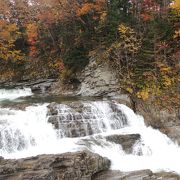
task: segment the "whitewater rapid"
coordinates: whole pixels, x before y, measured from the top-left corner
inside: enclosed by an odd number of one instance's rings
[[[68,152],[72,152],[86,149],[99,154],[108,158],[111,160],[111,169],[115,170],[128,171],[146,169],[150,169],[155,172],[163,170],[164,171],[173,171],[180,174],[180,167],[178,163],[180,160],[180,147],[176,144],[164,134],[159,131],[145,125],[143,117],[135,114],[131,109],[124,105],[114,102],[119,110],[126,116],[127,123],[123,123],[121,118],[117,117],[117,113],[113,115],[113,111],[110,106],[108,101],[99,101],[95,102],[82,102],[86,106],[90,107],[92,113],[94,113],[93,118],[97,121],[96,125],[99,133],[89,136],[75,138],[61,137],[59,135],[60,131],[64,131],[64,129],[56,130],[51,123],[48,123],[48,119],[47,112],[48,112],[47,103],[30,106],[25,108],[25,110],[18,110],[0,107],[0,156],[7,158],[21,158],[38,155],[39,154],[54,154]],[[114,134],[120,135],[127,134],[140,134],[141,138],[134,146],[132,154],[127,154],[120,145],[107,141],[105,137]],[[7,98],[11,100],[17,98],[32,95],[31,91],[27,89],[19,90],[0,90],[0,100]],[[82,140],[87,140],[91,141],[91,145],[81,144]],[[62,106],[66,109],[62,112],[66,113],[71,111],[70,107]],[[102,121],[104,125],[102,129]],[[112,127],[112,122],[114,123]]]
[[[30,88],[23,88],[21,89],[0,89],[0,101],[5,100],[12,100],[16,99],[20,97],[30,96],[34,94],[32,93]]]

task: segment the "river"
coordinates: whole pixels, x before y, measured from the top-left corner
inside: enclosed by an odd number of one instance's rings
[[[26,88],[22,89],[0,89],[0,155],[7,159],[16,159],[33,156],[41,154],[54,154],[68,152],[72,152],[87,149],[93,152],[97,153],[110,159],[112,164],[110,168],[114,170],[129,171],[145,169],[150,169],[154,172],[163,171],[172,171],[180,174],[180,167],[178,163],[180,160],[180,147],[165,135],[159,131],[145,125],[143,117],[134,113],[130,108],[113,100],[89,98],[69,97],[48,97],[33,94],[30,89]],[[72,121],[76,121],[75,116],[81,116],[81,122],[83,122],[83,131],[85,134],[81,137],[70,137],[71,135],[67,126],[63,126],[60,123],[58,129],[54,128],[53,124],[49,123],[48,106],[51,102],[55,102],[59,103],[57,115],[63,117],[64,121],[69,121],[68,118]],[[131,154],[124,151],[121,145],[108,141],[106,137],[114,135],[126,135],[129,134],[139,134],[141,138],[133,145]],[[68,106],[67,102],[80,102],[84,108],[84,112],[76,112],[72,107]],[[117,112],[112,108],[112,104],[116,106]],[[89,135],[88,127],[90,127],[92,135]],[[79,130],[77,126],[77,134]]]

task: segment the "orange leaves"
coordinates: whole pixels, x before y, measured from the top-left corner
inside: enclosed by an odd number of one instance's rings
[[[0,24],[1,22],[0,35],[0,39],[6,41],[15,41],[18,37],[20,34],[18,31],[17,25],[13,23],[14,24],[9,24],[6,22],[4,22],[1,20]]]
[[[140,16],[142,20],[146,22],[146,21],[150,21],[153,20],[153,16],[146,13],[142,13]]]
[[[31,24],[27,24],[27,28],[26,26],[27,30],[28,42],[30,46],[29,53],[30,56],[35,56],[37,52],[36,43],[38,36],[38,29],[35,23],[33,25],[33,23]]]
[[[31,24],[27,24],[27,34],[30,41],[30,43],[32,39],[36,39],[38,35],[37,31],[37,27],[35,23],[33,24],[34,23]]]
[[[95,13],[95,12],[99,14],[103,13],[103,12],[105,5],[105,0],[97,0],[97,1],[89,3],[85,2],[81,4],[79,8],[78,7],[76,14],[77,12],[77,16],[81,16],[89,13]]]
[[[86,3],[82,5],[81,8],[78,9],[77,14],[79,16],[81,16],[90,12],[94,10],[94,6],[93,3]]]

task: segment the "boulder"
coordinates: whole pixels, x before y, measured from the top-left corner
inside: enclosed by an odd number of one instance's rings
[[[91,180],[91,177],[96,173],[108,169],[110,165],[110,161],[106,158],[104,158],[96,154],[92,153],[88,151],[82,151],[80,152],[68,153],[53,155],[41,155],[34,157],[16,160],[10,160],[0,159],[0,179],[3,180],[31,180],[57,180],[55,179],[62,180]]]
[[[133,150],[133,147],[136,142],[140,140],[140,138],[141,138],[139,134],[129,134],[125,135],[114,135],[106,136],[106,140],[112,142],[117,143],[115,144],[120,144],[125,152],[129,154],[132,154]]]

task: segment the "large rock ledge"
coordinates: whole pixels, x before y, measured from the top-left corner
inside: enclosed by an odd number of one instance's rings
[[[41,155],[34,157],[16,160],[6,160],[0,157],[0,180],[90,180],[93,175],[101,171],[106,170],[110,167],[110,161],[106,158],[101,157],[97,154],[92,153],[88,151],[83,151],[81,152],[67,153],[56,155]]]
[[[117,171],[113,170],[103,171],[94,175],[92,179],[95,180],[179,180],[180,178],[180,176],[172,172],[164,172],[154,173],[150,170],[146,169],[148,170],[142,170],[129,172],[125,172]]]

